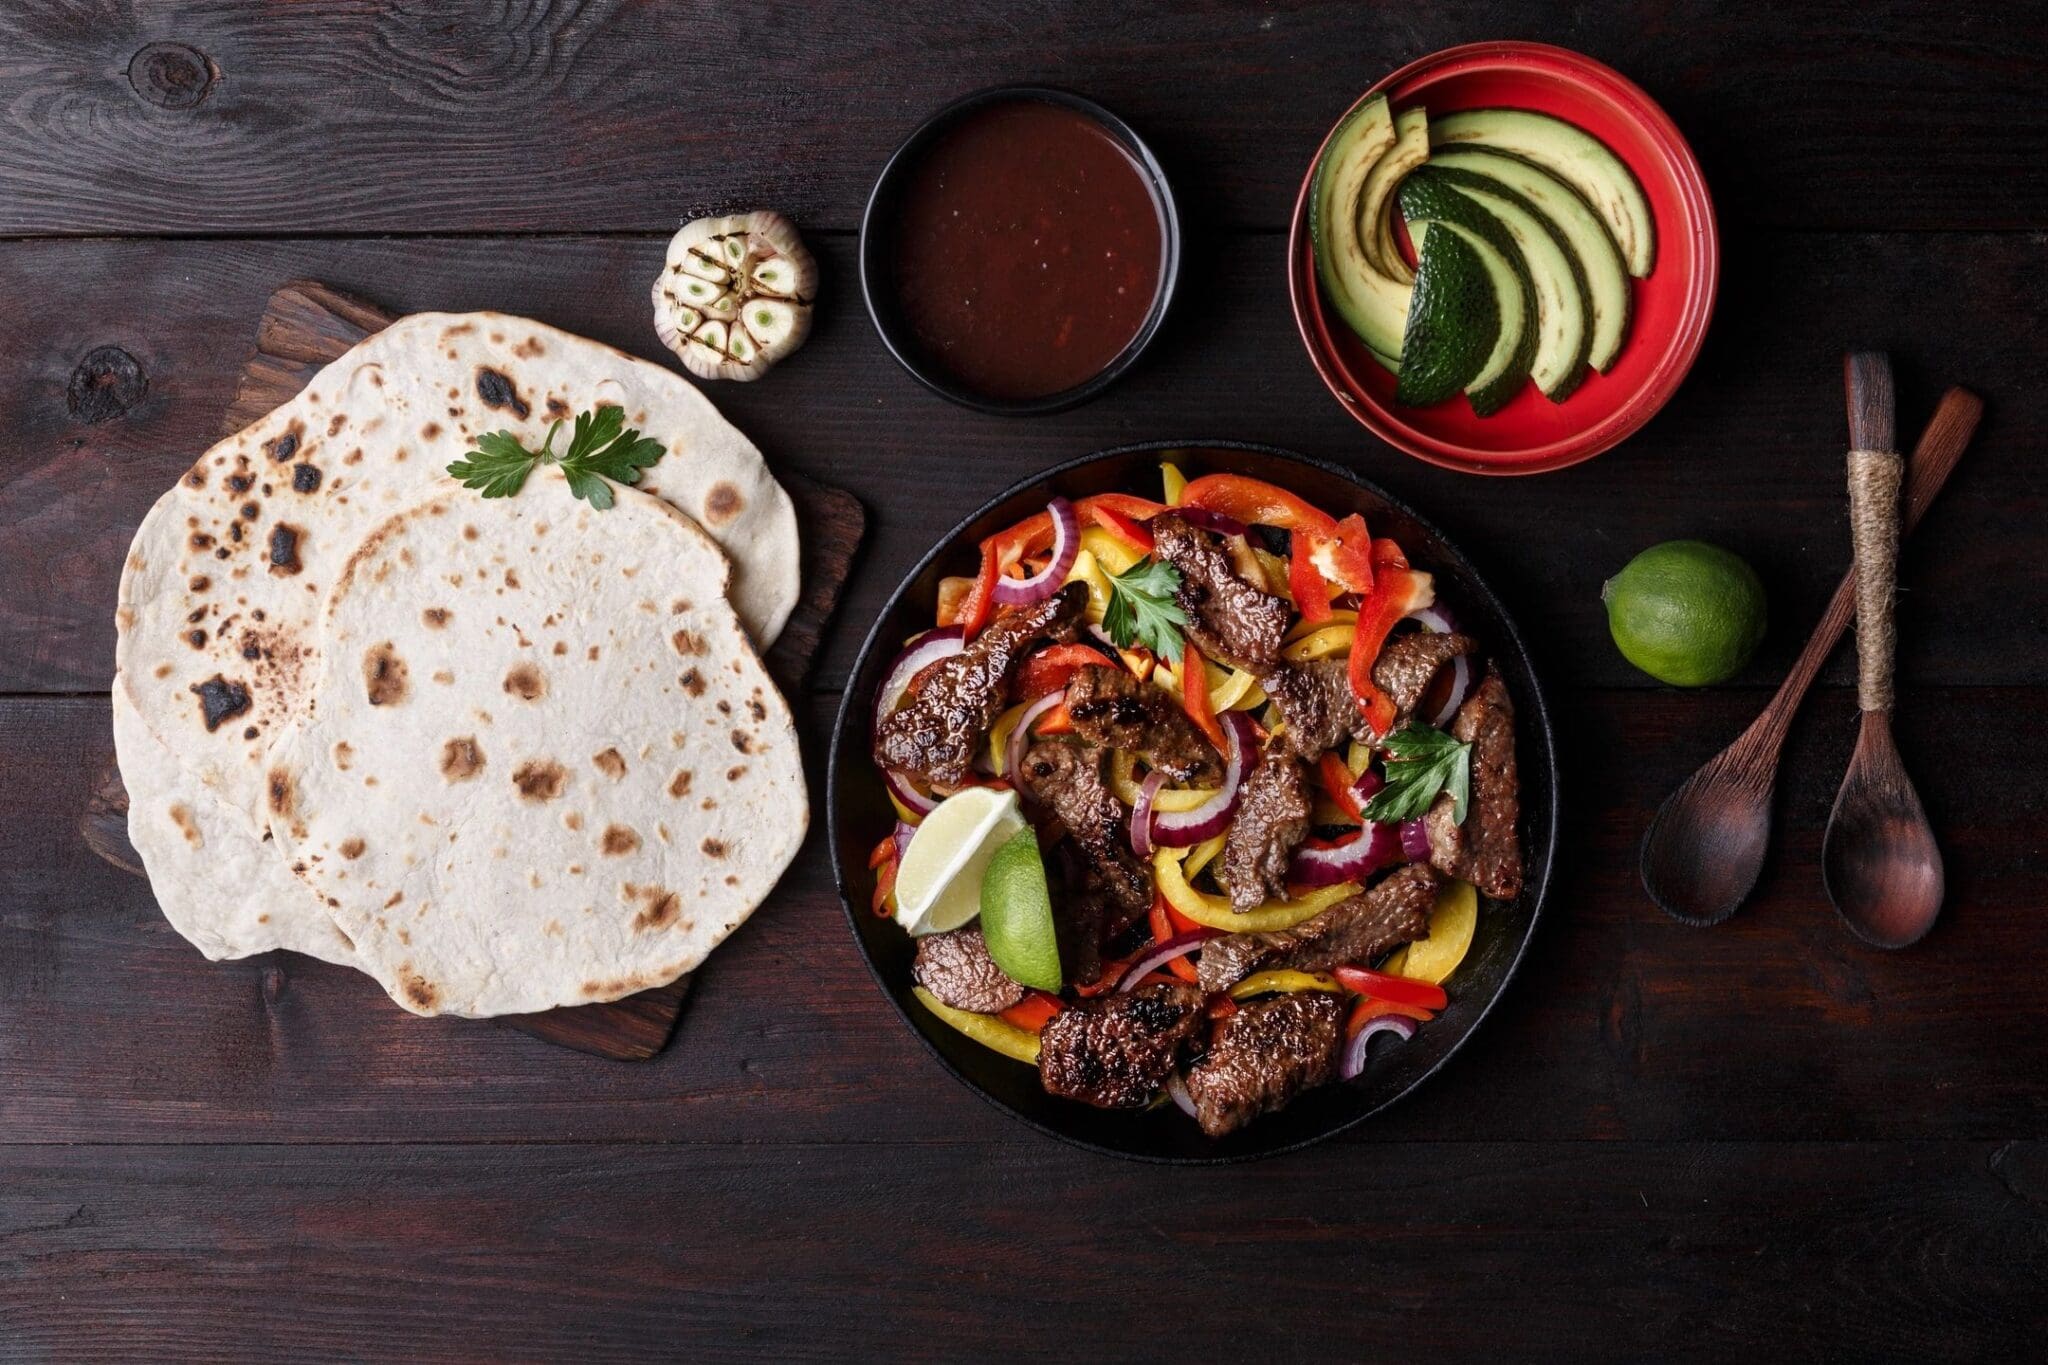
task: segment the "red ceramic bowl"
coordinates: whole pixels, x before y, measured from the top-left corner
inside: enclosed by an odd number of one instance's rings
[[[1606,144],[1630,167],[1647,194],[1658,232],[1657,258],[1649,278],[1634,281],[1634,317],[1624,347],[1608,374],[1592,374],[1564,403],[1554,405],[1531,384],[1490,418],[1478,418],[1462,395],[1425,409],[1395,404],[1395,379],[1320,299],[1306,221],[1314,160],[1294,207],[1288,254],[1290,296],[1297,325],[1318,374],[1360,423],[1404,452],[1447,468],[1482,474],[1529,474],[1559,469],[1599,455],[1639,429],[1673,395],[1697,356],[1708,324],[1718,280],[1719,248],[1711,201],[1697,161],[1673,122],[1641,89],[1608,67],[1578,54],[1545,44],[1503,41],[1455,47],[1412,62],[1370,88],[1357,103],[1384,93],[1396,110],[1422,105],[1433,114],[1480,107],[1514,107],[1547,113],[1577,125]]]

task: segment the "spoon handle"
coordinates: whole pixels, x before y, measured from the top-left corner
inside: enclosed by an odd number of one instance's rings
[[[1889,711],[1894,704],[1893,675],[1895,644],[1893,618],[1899,533],[1899,493],[1904,464],[1894,449],[1894,390],[1888,358],[1879,352],[1855,352],[1845,358],[1845,385],[1849,418],[1848,493],[1856,578],[1857,641],[1859,658],[1858,704],[1863,712]]]

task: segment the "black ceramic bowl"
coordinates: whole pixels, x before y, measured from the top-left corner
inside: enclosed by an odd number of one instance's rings
[[[1096,397],[1132,367],[1160,329],[1176,289],[1181,251],[1181,236],[1176,204],[1164,171],[1146,143],[1121,118],[1083,96],[1052,87],[1015,85],[980,90],[946,105],[917,128],[889,157],[871,193],[862,218],[859,246],[860,281],[867,310],[887,350],[915,378],[932,391],[964,407],[997,415],[1035,415],[1063,411]],[[1081,384],[1053,394],[1029,399],[996,399],[966,387],[930,359],[903,318],[898,302],[893,265],[900,194],[908,173],[936,137],[963,116],[988,105],[1016,100],[1039,100],[1075,110],[1098,124],[1127,150],[1145,178],[1159,214],[1162,235],[1159,286],[1148,315],[1129,343],[1106,367]]]
[[[1516,970],[1535,929],[1549,886],[1558,837],[1558,778],[1549,715],[1521,638],[1497,598],[1464,557],[1432,525],[1349,471],[1275,448],[1221,442],[1124,446],[1070,462],[1012,488],[939,542],[895,592],[864,644],[834,728],[828,774],[827,819],[837,883],[858,946],[887,997],[948,1071],[994,1104],[1044,1132],[1096,1151],[1163,1162],[1196,1163],[1238,1160],[1291,1150],[1336,1134],[1401,1098],[1444,1065],[1484,1019]],[[1190,476],[1223,470],[1262,478],[1291,490],[1336,516],[1362,512],[1375,534],[1397,538],[1417,566],[1435,573],[1439,594],[1502,672],[1516,704],[1526,878],[1523,895],[1513,904],[1484,903],[1473,947],[1450,983],[1450,1006],[1404,1043],[1377,1045],[1365,1072],[1354,1083],[1329,1085],[1221,1140],[1207,1139],[1190,1119],[1169,1104],[1148,1112],[1106,1112],[1044,1093],[1035,1069],[985,1049],[931,1016],[911,996],[911,940],[896,924],[869,909],[875,880],[866,855],[892,829],[895,818],[869,753],[872,705],[884,673],[905,639],[932,625],[938,581],[944,575],[973,573],[978,540],[1042,509],[1054,493],[1074,499],[1111,490],[1159,496],[1159,461],[1170,457]]]

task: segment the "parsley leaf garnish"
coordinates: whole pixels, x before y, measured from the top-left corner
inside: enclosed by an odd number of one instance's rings
[[[1141,644],[1170,661],[1178,663],[1184,653],[1181,629],[1188,619],[1173,597],[1180,584],[1180,573],[1170,564],[1148,557],[1141,559],[1123,574],[1109,577],[1111,595],[1104,614],[1104,627],[1118,648],[1130,648],[1134,643]]]
[[[552,423],[539,451],[527,450],[513,433],[501,430],[478,437],[476,448],[446,468],[448,473],[486,498],[509,497],[520,492],[529,473],[540,464],[556,464],[562,469],[572,495],[600,510],[611,508],[616,500],[607,479],[627,484],[638,483],[640,469],[657,462],[665,452],[661,443],[624,427],[624,409],[610,404],[577,414],[567,449],[558,456],[551,447],[562,421]]]
[[[1463,823],[1469,801],[1471,745],[1418,722],[1393,733],[1385,742],[1389,758],[1385,765],[1386,785],[1363,806],[1364,819],[1376,822],[1395,822],[1423,817],[1441,791],[1451,794],[1455,823]]]

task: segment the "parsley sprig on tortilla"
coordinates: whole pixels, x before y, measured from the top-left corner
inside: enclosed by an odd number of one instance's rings
[[[607,405],[577,414],[567,448],[558,455],[551,448],[562,421],[553,422],[539,451],[527,450],[513,433],[501,430],[478,437],[476,448],[446,468],[448,473],[487,498],[509,497],[519,493],[532,470],[543,463],[560,466],[573,495],[600,510],[612,508],[615,498],[607,479],[626,484],[637,484],[640,469],[657,462],[666,452],[660,443],[624,426],[624,409]]]

